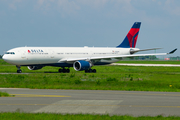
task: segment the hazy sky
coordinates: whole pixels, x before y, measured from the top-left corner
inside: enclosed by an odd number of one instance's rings
[[[180,0],[0,0],[0,54],[2,55],[6,51],[12,48],[23,46],[48,46],[73,47],[71,46],[80,47],[86,46],[105,47],[114,47],[120,44],[135,21],[142,22],[136,47],[143,49],[148,48],[153,48],[157,47],[164,48],[155,52],[168,52],[175,48],[179,48],[177,52],[170,56],[180,56],[180,43],[179,37],[180,33]]]

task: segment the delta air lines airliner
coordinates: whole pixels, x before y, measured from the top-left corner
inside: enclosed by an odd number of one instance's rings
[[[80,71],[85,70],[83,71],[92,73],[90,72],[96,73],[96,69],[90,69],[95,65],[104,65],[119,61],[123,58],[130,57],[140,56],[161,55],[165,55],[174,53],[177,49],[175,49],[172,51],[168,53],[143,54],[133,54],[141,51],[145,51],[158,49],[160,48],[146,49],[142,49],[135,48],[140,28],[141,22],[135,22],[130,30],[121,44],[116,47],[86,47],[88,46],[82,47],[20,47],[12,49],[7,51],[3,56],[4,61],[17,66],[17,73],[22,73],[21,66],[27,66],[29,70],[37,70],[42,68],[46,66],[53,66],[60,67],[59,72],[68,73],[70,72],[70,67],[73,67],[76,71]]]

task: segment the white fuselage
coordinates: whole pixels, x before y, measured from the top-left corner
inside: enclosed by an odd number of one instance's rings
[[[18,65],[28,65],[47,64],[62,63],[63,58],[64,59],[73,58],[83,58],[85,57],[90,59],[92,57],[110,56],[121,55],[129,55],[130,53],[130,49],[133,49],[131,48],[118,48],[100,47],[19,47],[10,50],[5,53],[7,54],[4,54],[3,59],[7,62],[11,64]],[[109,58],[107,59],[100,59],[95,61],[95,62],[102,63],[106,62],[107,63],[111,63],[119,61],[121,59]],[[73,64],[73,62],[67,62],[65,63]],[[138,48],[133,48],[134,50],[138,50]]]

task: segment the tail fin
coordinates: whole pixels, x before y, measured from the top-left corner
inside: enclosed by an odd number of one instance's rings
[[[135,48],[138,36],[138,35],[140,28],[141,22],[135,22],[130,30],[121,44],[118,46],[116,47],[129,48]]]

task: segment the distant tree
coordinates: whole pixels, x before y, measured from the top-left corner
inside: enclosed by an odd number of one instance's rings
[[[2,59],[2,56],[0,54],[0,59]]]

